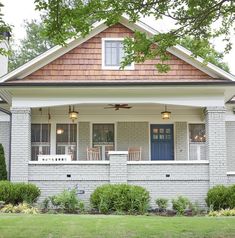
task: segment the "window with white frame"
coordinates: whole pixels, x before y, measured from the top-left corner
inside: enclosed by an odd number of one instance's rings
[[[206,144],[205,146],[206,141],[205,128],[205,124],[189,124],[189,159],[192,160],[205,160],[206,158]]]
[[[77,124],[57,124],[56,127],[56,154],[69,155],[71,155],[72,159],[73,160],[77,160]]]
[[[102,53],[103,51],[102,60],[102,68],[105,69],[116,69],[116,70],[120,69],[121,63],[125,55],[123,44],[123,39],[121,38],[105,38],[103,39],[102,40]],[[126,66],[125,69],[134,69],[134,65],[133,63],[131,64]]]
[[[31,160],[34,160],[32,161],[38,160],[38,155],[49,155],[50,153],[50,140],[51,128],[50,124],[32,124],[31,127]]]

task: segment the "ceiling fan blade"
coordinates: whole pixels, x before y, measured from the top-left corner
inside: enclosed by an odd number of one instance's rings
[[[130,107],[121,107],[119,108],[126,109],[131,109],[133,107],[128,106]]]

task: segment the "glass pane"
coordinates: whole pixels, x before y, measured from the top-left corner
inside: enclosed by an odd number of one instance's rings
[[[164,140],[164,135],[160,134],[159,137],[160,140]]]
[[[114,142],[114,125],[112,124],[93,124],[93,143],[96,142]]]
[[[32,146],[31,151],[31,160],[34,161],[38,160],[37,154],[38,156],[39,152],[39,146]]]
[[[160,128],[159,133],[164,134],[164,129],[162,128]]]
[[[120,66],[120,63],[124,54],[123,50],[122,41],[105,41],[105,65],[108,66]]]
[[[65,146],[57,146],[56,150],[56,154],[65,154]]]
[[[50,153],[50,146],[42,146],[42,154],[45,155],[49,155]]]
[[[171,130],[169,129],[167,129],[165,130],[166,134],[170,134],[171,132]]]
[[[158,132],[158,128],[154,128],[153,131],[153,133],[157,134]]]
[[[153,134],[153,139],[158,139],[158,134]]]
[[[189,136],[190,142],[204,142],[206,141],[205,128],[205,124],[193,124],[189,125]]]
[[[71,155],[72,159],[72,160],[76,160],[77,156],[77,124],[57,124],[56,129],[57,127],[57,134],[56,138],[57,138],[56,144],[57,142],[56,153],[59,154],[66,154]]]
[[[56,135],[57,144],[59,142],[68,142],[68,124],[57,124],[56,128],[57,133],[59,130],[62,130],[60,131],[63,133],[59,134],[58,133]]]
[[[42,125],[38,124],[32,124],[31,127],[31,142],[40,142],[40,126]]]
[[[50,124],[43,124],[42,127],[42,142],[50,142]]]

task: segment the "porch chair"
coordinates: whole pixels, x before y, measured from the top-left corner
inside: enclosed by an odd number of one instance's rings
[[[95,147],[93,148],[87,148],[87,160],[100,160],[101,158],[100,153],[100,149]]]
[[[141,159],[141,154],[142,150],[141,147],[129,147],[128,150],[128,160],[131,161],[140,161]]]

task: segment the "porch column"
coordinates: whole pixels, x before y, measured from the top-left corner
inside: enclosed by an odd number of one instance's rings
[[[207,157],[210,163],[209,167],[209,171],[210,187],[220,184],[227,185],[227,167],[226,148],[226,144],[225,111],[225,107],[207,107],[205,111],[206,119],[206,147]]]
[[[11,143],[11,175],[10,180],[14,182],[28,182],[28,161],[30,160],[31,156],[31,112],[30,108],[11,108],[12,116],[12,129],[11,138],[12,136]]]
[[[110,183],[113,184],[123,183],[127,183],[127,160],[128,152],[126,151],[111,151],[109,152],[110,168]]]

